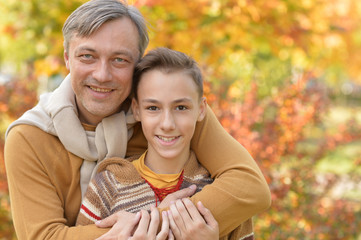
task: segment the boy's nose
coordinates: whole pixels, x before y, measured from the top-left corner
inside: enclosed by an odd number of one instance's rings
[[[161,123],[161,128],[164,130],[173,130],[175,127],[175,123],[173,114],[169,111],[165,111],[163,114],[162,120]]]

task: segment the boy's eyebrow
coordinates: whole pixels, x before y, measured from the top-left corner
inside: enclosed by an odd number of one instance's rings
[[[188,98],[184,97],[186,98],[181,98],[174,101],[175,103],[186,102],[192,102],[192,100]]]
[[[174,100],[173,103],[189,102],[191,102],[193,101],[189,98],[185,98],[187,97],[183,98],[182,98]],[[142,102],[153,103],[158,103],[160,102],[156,99],[148,98],[150,99],[143,99]]]
[[[153,103],[158,103],[159,101],[155,99],[143,99],[142,102]]]

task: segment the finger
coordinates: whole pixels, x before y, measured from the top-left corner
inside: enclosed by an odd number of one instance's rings
[[[138,225],[135,232],[134,233],[134,237],[138,237],[140,239],[146,236],[148,229],[150,218],[149,214],[146,210],[142,210],[138,213],[140,213],[141,217]]]
[[[179,199],[186,198],[191,196],[195,193],[196,189],[196,184],[195,186],[194,184],[186,188],[180,190],[171,194],[174,198],[174,200]]]
[[[157,209],[153,206],[151,206],[150,224],[149,225],[148,232],[148,236],[152,236],[150,237],[155,238],[156,234],[157,234],[158,228],[160,221],[159,213],[158,209]]]
[[[168,240],[175,240],[175,235],[174,237],[173,233],[171,229],[169,229],[168,236]]]
[[[102,228],[108,228],[113,226],[117,221],[117,216],[114,214],[111,215],[104,219],[100,220],[96,222],[95,223],[96,226]]]
[[[181,231],[185,231],[187,228],[185,223],[192,224],[193,221],[188,212],[186,208],[181,200],[177,200],[175,203],[175,204],[177,211],[172,211],[175,209],[171,207],[172,213],[176,223],[181,230]]]
[[[120,225],[121,227],[121,228],[117,233],[118,238],[116,239],[125,239],[130,237],[134,231],[134,230],[139,223],[141,219],[141,214],[139,211],[135,216],[129,223]]]
[[[117,222],[112,227],[108,232],[96,239],[96,240],[117,239],[128,239],[126,238],[130,237],[131,233],[135,226],[138,222],[141,214],[137,213],[132,221],[129,221],[129,224],[124,225]]]
[[[168,210],[167,213],[169,221],[170,230],[171,230],[169,234],[169,239],[172,236],[177,239],[181,239],[181,234],[180,230],[176,224],[173,217],[171,210]]]
[[[218,227],[218,223],[214,217],[213,216],[209,209],[208,209],[203,205],[201,201],[200,201],[198,202],[197,203],[197,208],[204,218],[204,219],[208,225],[214,228]]]
[[[200,222],[205,223],[205,221],[201,214],[200,213],[197,208],[189,198],[184,198],[186,199],[182,199],[182,201],[186,209],[189,214],[189,215],[193,221],[194,222]],[[192,220],[191,222],[188,222],[186,216],[185,219],[185,223],[188,224],[186,223],[192,224]]]
[[[159,206],[159,208],[165,208],[169,207],[169,206],[172,201],[176,201],[176,200],[192,196],[195,193],[196,189],[196,185],[192,185],[187,188],[185,188],[176,192],[170,194],[163,200]]]
[[[162,213],[162,224],[160,232],[157,235],[156,240],[160,240],[167,239],[168,234],[170,229],[169,228],[169,220],[167,214],[166,210],[165,212],[164,210]]]
[[[149,213],[145,210],[141,210],[141,218],[139,223],[138,228],[140,227],[146,230],[148,230],[149,223],[150,221],[150,217]]]

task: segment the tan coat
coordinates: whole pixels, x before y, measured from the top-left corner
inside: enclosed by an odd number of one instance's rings
[[[109,229],[98,229],[95,225],[81,226],[74,227],[81,203],[81,192],[79,182],[79,171],[83,160],[67,151],[61,143],[58,138],[44,132],[37,127],[25,125],[14,126],[10,132],[5,143],[5,163],[7,172],[13,219],[16,232],[19,239],[93,239],[105,233]],[[270,194],[268,186],[259,168],[247,151],[222,128],[212,112],[208,109],[207,118],[198,124],[192,142],[192,148],[195,152],[200,162],[211,174],[215,181],[200,192],[193,196],[195,202],[201,200],[208,209],[212,212],[219,224],[221,237],[226,235],[246,220],[270,207]],[[139,124],[135,128],[134,134],[128,145],[127,156],[144,153],[147,145]]]

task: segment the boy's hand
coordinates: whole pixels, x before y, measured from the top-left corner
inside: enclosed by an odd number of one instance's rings
[[[171,202],[175,202],[177,200],[189,197],[193,195],[195,193],[196,189],[196,185],[192,185],[187,188],[182,189],[176,192],[170,194],[166,196],[158,207],[161,209],[169,207]]]
[[[140,219],[140,211],[136,214],[131,213],[124,211],[120,211],[116,213],[115,213],[108,217],[100,221],[96,222],[96,225],[101,228],[111,228],[107,233],[96,239],[97,240],[110,240],[115,239],[119,240],[124,239],[128,239],[131,235],[134,230],[135,227],[138,223]]]
[[[150,216],[147,211],[143,210],[141,210],[141,218],[137,228],[134,233],[132,237],[128,239],[135,240],[166,240],[168,236],[169,230],[169,221],[166,212],[163,212],[163,219],[161,229],[159,233],[157,233],[158,231],[158,227],[160,222],[159,211],[154,207],[152,207]]]
[[[202,239],[206,240],[211,239],[219,239],[219,227],[217,222],[209,210],[203,206],[202,202],[198,202],[196,208],[190,200],[186,198],[187,199],[178,200],[170,206],[170,210],[168,212],[168,216],[170,220],[170,224],[171,230],[173,234],[176,239]]]

